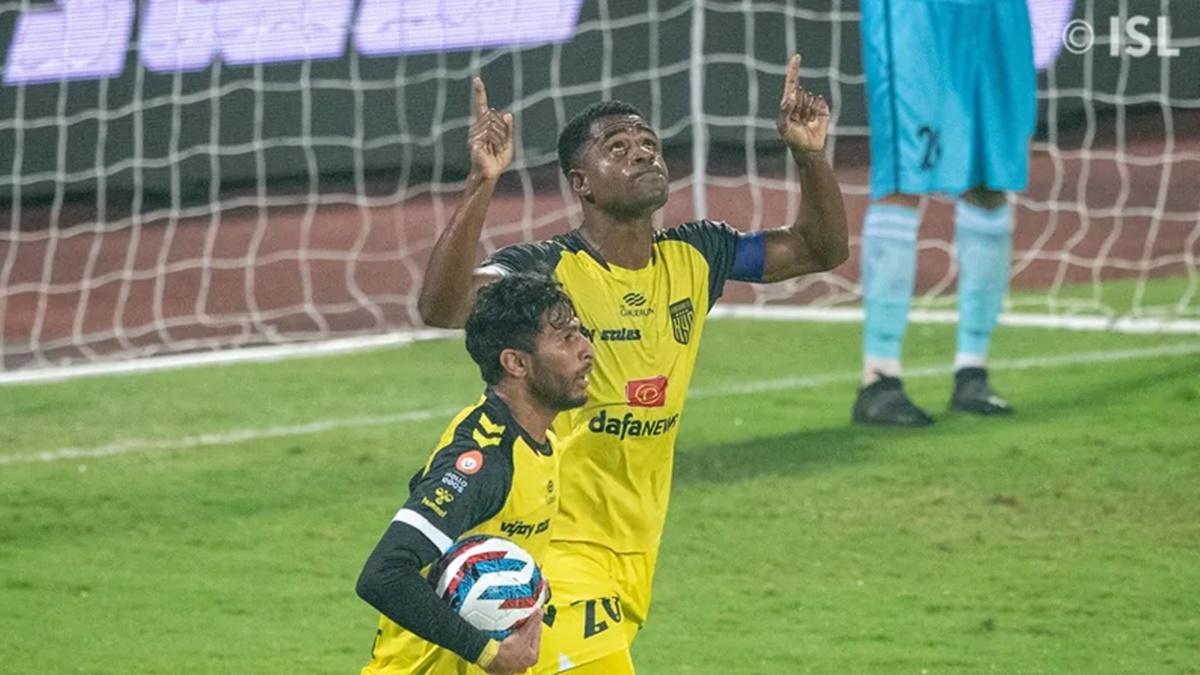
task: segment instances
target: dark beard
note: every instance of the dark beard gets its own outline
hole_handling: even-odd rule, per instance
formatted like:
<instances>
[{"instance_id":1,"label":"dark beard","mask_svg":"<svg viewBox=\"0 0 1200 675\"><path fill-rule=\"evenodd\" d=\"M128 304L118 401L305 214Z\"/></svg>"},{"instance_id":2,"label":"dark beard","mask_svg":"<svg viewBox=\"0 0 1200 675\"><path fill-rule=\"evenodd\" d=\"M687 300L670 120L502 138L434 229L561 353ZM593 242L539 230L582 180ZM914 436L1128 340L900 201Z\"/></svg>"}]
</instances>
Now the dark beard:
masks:
<instances>
[{"instance_id":1,"label":"dark beard","mask_svg":"<svg viewBox=\"0 0 1200 675\"><path fill-rule=\"evenodd\" d=\"M556 411L561 411L576 408L585 404L587 400L586 394L578 398L572 398L570 392L570 384L556 381L551 378L543 378L540 372L535 372L530 382L530 392L533 398L549 409Z\"/></svg>"}]
</instances>

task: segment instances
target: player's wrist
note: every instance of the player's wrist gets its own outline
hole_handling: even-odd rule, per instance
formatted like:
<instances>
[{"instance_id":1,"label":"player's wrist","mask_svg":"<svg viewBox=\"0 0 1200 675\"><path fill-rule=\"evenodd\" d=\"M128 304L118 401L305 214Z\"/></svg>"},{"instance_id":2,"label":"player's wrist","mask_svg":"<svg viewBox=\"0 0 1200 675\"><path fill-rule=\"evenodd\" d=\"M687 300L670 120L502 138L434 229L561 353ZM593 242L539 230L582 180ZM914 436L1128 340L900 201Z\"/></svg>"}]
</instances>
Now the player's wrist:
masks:
<instances>
[{"instance_id":1,"label":"player's wrist","mask_svg":"<svg viewBox=\"0 0 1200 675\"><path fill-rule=\"evenodd\" d=\"M489 639L480 654L475 661L476 665L485 670L490 667L492 663L495 659L499 652L500 647L500 643L493 639Z\"/></svg>"},{"instance_id":2,"label":"player's wrist","mask_svg":"<svg viewBox=\"0 0 1200 675\"><path fill-rule=\"evenodd\" d=\"M499 177L499 173L492 175L488 172L475 168L471 168L466 179L469 186L479 186L483 185L494 186L498 181Z\"/></svg>"},{"instance_id":3,"label":"player's wrist","mask_svg":"<svg viewBox=\"0 0 1200 675\"><path fill-rule=\"evenodd\" d=\"M824 154L822 150L814 150L790 147L789 149L794 161L799 167L803 168L808 166L815 162L824 162Z\"/></svg>"}]
</instances>

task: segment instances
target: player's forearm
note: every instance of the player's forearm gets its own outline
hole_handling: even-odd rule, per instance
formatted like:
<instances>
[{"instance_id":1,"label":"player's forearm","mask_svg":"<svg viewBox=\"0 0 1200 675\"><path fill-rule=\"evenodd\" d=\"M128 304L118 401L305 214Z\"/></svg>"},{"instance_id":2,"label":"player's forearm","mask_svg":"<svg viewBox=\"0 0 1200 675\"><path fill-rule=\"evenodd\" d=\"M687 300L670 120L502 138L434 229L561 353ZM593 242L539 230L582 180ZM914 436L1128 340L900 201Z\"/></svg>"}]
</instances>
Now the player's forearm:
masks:
<instances>
[{"instance_id":1,"label":"player's forearm","mask_svg":"<svg viewBox=\"0 0 1200 675\"><path fill-rule=\"evenodd\" d=\"M356 591L361 598L401 627L423 639L448 649L470 662L477 661L488 642L488 638L464 620L439 598L430 584L419 572L424 564L417 554L407 550L393 524L368 559L358 580Z\"/></svg>"},{"instance_id":2,"label":"player's forearm","mask_svg":"<svg viewBox=\"0 0 1200 675\"><path fill-rule=\"evenodd\" d=\"M469 311L472 287L472 273L476 264L476 250L488 209L496 187L496 179L485 179L472 172L468 177L461 201L451 217L448 225L438 238L427 266L418 302L418 311L426 325L448 328L461 327Z\"/></svg>"},{"instance_id":3,"label":"player's forearm","mask_svg":"<svg viewBox=\"0 0 1200 675\"><path fill-rule=\"evenodd\" d=\"M802 192L802 205L796 221L792 226L793 234L802 238L813 260L825 270L833 269L845 261L849 255L847 218L842 193L835 174L822 155L816 152L794 154L798 169Z\"/></svg>"}]
</instances>

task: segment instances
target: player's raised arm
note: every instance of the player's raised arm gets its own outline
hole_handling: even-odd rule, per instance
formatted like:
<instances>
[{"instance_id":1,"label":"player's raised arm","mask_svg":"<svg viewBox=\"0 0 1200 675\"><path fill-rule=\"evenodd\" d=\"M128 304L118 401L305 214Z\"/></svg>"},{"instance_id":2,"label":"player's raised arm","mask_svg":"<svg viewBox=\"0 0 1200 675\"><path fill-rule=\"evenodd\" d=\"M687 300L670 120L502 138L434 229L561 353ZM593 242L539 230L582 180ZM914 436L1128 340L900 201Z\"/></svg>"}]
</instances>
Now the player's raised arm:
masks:
<instances>
[{"instance_id":1,"label":"player's raised arm","mask_svg":"<svg viewBox=\"0 0 1200 675\"><path fill-rule=\"evenodd\" d=\"M823 156L830 116L829 107L821 96L812 94L799 85L798 78L801 59L798 53L789 60L777 121L777 129L799 168L802 197L801 209L795 222L790 226L766 232L762 282L778 281L809 273L832 269L846 260L849 254L847 219L841 191L833 171Z\"/></svg>"},{"instance_id":2,"label":"player's raised arm","mask_svg":"<svg viewBox=\"0 0 1200 675\"><path fill-rule=\"evenodd\" d=\"M430 326L451 328L463 325L473 303L475 289L496 279L496 273L485 270L476 270L475 252L498 178L512 161L514 150L514 121L511 113L499 111L489 107L485 85L477 76L473 81L473 120L468 137L470 169L461 201L436 242L426 270L418 301L418 310L423 321Z\"/></svg>"}]
</instances>

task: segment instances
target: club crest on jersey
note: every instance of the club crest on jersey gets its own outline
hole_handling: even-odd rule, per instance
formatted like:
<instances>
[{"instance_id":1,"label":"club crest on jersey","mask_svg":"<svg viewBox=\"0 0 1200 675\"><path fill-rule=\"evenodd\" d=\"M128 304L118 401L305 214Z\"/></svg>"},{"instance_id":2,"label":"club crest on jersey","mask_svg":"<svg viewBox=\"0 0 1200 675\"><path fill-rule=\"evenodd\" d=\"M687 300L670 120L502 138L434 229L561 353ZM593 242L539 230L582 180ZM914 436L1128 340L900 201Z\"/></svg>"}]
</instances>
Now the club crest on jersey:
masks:
<instances>
[{"instance_id":1,"label":"club crest on jersey","mask_svg":"<svg viewBox=\"0 0 1200 675\"><path fill-rule=\"evenodd\" d=\"M460 455L456 461L455 468L464 475L472 475L478 472L483 466L483 457L481 452L477 450L471 450Z\"/></svg>"},{"instance_id":2,"label":"club crest on jersey","mask_svg":"<svg viewBox=\"0 0 1200 675\"><path fill-rule=\"evenodd\" d=\"M628 381L625 390L628 405L632 407L662 407L665 403L666 391L668 380L667 376L662 375L655 377Z\"/></svg>"},{"instance_id":3,"label":"club crest on jersey","mask_svg":"<svg viewBox=\"0 0 1200 675\"><path fill-rule=\"evenodd\" d=\"M695 322L695 312L690 298L686 298L668 305L674 338L679 344L688 345Z\"/></svg>"}]
</instances>

